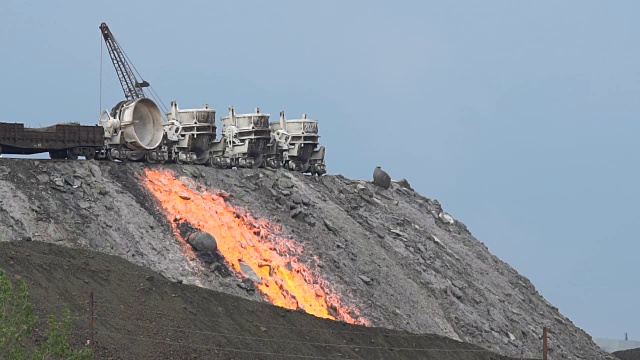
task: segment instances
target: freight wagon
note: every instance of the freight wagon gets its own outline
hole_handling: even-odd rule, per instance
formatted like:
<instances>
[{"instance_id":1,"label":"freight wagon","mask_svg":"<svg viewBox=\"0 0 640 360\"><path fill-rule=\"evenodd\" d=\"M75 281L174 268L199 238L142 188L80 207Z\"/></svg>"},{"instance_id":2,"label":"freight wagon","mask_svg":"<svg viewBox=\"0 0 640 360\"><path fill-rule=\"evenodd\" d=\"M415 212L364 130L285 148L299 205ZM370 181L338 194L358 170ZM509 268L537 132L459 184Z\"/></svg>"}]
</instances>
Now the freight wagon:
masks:
<instances>
[{"instance_id":1,"label":"freight wagon","mask_svg":"<svg viewBox=\"0 0 640 360\"><path fill-rule=\"evenodd\" d=\"M93 159L98 151L104 146L104 128L98 125L89 126L72 123L64 124L58 124L46 127L36 128L29 128L20 123L6 123L0 122L0 154L27 154L48 153L52 159L77 159L79 155L84 156L88 159Z\"/></svg>"}]
</instances>

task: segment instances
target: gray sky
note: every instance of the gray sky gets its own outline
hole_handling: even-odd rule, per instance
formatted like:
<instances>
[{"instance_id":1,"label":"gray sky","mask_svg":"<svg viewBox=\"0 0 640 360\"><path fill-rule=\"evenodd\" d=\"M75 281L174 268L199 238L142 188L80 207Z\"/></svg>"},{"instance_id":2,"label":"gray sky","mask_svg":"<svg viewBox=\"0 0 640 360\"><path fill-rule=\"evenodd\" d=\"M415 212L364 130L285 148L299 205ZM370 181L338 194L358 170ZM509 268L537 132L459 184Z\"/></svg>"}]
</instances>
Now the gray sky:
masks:
<instances>
[{"instance_id":1,"label":"gray sky","mask_svg":"<svg viewBox=\"0 0 640 360\"><path fill-rule=\"evenodd\" d=\"M198 107L205 103L218 110L218 119L231 104L241 113L257 107L275 117L284 109L290 118L304 113L320 121L321 140L327 148L328 172L368 180L377 164L397 179L405 177L423 195L436 199L494 253L530 279L543 295L593 337L640 338L638 267L634 260L640 252L636 231L640 198L637 148L640 89L639 2L635 1L352 1L109 1L105 2L2 0L0 4L0 121L24 122L34 126L69 120L95 125L99 114L100 22L105 21L146 81L150 82L167 105L174 98L182 108ZM103 109L114 105L123 96L112 66L105 54L103 81Z\"/></svg>"}]
</instances>

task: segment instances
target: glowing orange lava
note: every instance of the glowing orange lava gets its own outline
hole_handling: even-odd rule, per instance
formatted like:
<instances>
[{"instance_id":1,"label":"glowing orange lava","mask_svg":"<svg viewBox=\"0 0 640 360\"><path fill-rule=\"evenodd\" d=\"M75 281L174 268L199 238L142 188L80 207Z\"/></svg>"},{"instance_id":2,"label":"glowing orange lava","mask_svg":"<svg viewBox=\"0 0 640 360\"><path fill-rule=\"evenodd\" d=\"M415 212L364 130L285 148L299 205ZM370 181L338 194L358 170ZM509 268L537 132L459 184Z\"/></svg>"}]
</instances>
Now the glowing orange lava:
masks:
<instances>
[{"instance_id":1,"label":"glowing orange lava","mask_svg":"<svg viewBox=\"0 0 640 360\"><path fill-rule=\"evenodd\" d=\"M256 283L264 298L275 305L291 309L301 309L316 316L358 324L369 325L368 321L360 316L359 312L355 309L342 305L338 295L327 282L319 276L317 265L312 272L310 265L303 263L299 260L304 248L293 240L277 236L279 229L267 220L254 218L244 210L230 206L220 192L194 190L198 187L189 178L182 181L168 170L145 169L146 178L143 182L149 191L158 199L165 214L174 227L176 237L185 244L187 242L179 235L175 219L188 222L193 226L214 236L217 242L219 252L223 255L226 261L237 273L249 276L241 268L240 261L249 265L260 278L262 283ZM186 256L193 259L195 255L189 246L183 246Z\"/></svg>"}]
</instances>

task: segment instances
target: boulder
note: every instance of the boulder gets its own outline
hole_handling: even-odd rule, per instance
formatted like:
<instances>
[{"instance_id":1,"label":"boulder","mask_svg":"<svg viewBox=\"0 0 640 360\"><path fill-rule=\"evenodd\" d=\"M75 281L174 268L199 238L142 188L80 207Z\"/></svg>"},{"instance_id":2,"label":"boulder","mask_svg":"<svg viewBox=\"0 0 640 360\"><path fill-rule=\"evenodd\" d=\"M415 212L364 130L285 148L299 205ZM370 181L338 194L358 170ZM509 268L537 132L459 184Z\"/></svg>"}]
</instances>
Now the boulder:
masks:
<instances>
[{"instance_id":1,"label":"boulder","mask_svg":"<svg viewBox=\"0 0 640 360\"><path fill-rule=\"evenodd\" d=\"M249 278L243 278L240 283L236 284L239 285L237 286L247 291L248 292L253 292L256 290L255 283Z\"/></svg>"},{"instance_id":2,"label":"boulder","mask_svg":"<svg viewBox=\"0 0 640 360\"><path fill-rule=\"evenodd\" d=\"M250 265L242 261L239 261L239 263L242 273L254 282L259 284L263 284L261 279Z\"/></svg>"},{"instance_id":3,"label":"boulder","mask_svg":"<svg viewBox=\"0 0 640 360\"><path fill-rule=\"evenodd\" d=\"M391 177L383 170L382 170L380 166L378 166L374 169L373 176L373 183L377 186L378 186L388 190L391 185Z\"/></svg>"},{"instance_id":4,"label":"boulder","mask_svg":"<svg viewBox=\"0 0 640 360\"><path fill-rule=\"evenodd\" d=\"M325 219L323 219L324 224L327 229L328 230L334 233L334 234L338 234L338 231L332 223Z\"/></svg>"},{"instance_id":5,"label":"boulder","mask_svg":"<svg viewBox=\"0 0 640 360\"><path fill-rule=\"evenodd\" d=\"M444 212L442 212L439 215L440 220L445 223L453 224L455 221L450 215Z\"/></svg>"},{"instance_id":6,"label":"boulder","mask_svg":"<svg viewBox=\"0 0 640 360\"><path fill-rule=\"evenodd\" d=\"M370 285L374 282L368 277L364 275L360 275L359 277L365 284Z\"/></svg>"},{"instance_id":7,"label":"boulder","mask_svg":"<svg viewBox=\"0 0 640 360\"><path fill-rule=\"evenodd\" d=\"M193 233L188 236L187 241L196 251L201 251L216 252L217 248L217 243L214 237L210 234L202 231L198 231Z\"/></svg>"},{"instance_id":8,"label":"boulder","mask_svg":"<svg viewBox=\"0 0 640 360\"><path fill-rule=\"evenodd\" d=\"M296 218L303 213L303 209L301 208L294 208L290 213L291 218Z\"/></svg>"},{"instance_id":9,"label":"boulder","mask_svg":"<svg viewBox=\"0 0 640 360\"><path fill-rule=\"evenodd\" d=\"M397 236L406 238L407 236L407 234L401 231L395 229L391 229L390 232Z\"/></svg>"},{"instance_id":10,"label":"boulder","mask_svg":"<svg viewBox=\"0 0 640 360\"><path fill-rule=\"evenodd\" d=\"M367 198L372 198L373 196L373 194L369 188L363 184L358 184L356 187L357 191L362 195L363 199L367 200Z\"/></svg>"},{"instance_id":11,"label":"boulder","mask_svg":"<svg viewBox=\"0 0 640 360\"><path fill-rule=\"evenodd\" d=\"M408 190L414 191L414 190L410 185L407 179L402 179L398 181L397 180L398 185Z\"/></svg>"}]
</instances>

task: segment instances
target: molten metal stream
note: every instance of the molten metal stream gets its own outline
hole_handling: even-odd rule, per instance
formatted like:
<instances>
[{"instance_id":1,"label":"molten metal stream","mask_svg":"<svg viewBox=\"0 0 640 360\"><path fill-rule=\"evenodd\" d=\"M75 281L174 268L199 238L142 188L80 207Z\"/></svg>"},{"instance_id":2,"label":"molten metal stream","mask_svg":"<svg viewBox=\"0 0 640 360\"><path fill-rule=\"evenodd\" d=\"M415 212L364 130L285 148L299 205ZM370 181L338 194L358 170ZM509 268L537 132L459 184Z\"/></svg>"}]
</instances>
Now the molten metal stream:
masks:
<instances>
[{"instance_id":1,"label":"molten metal stream","mask_svg":"<svg viewBox=\"0 0 640 360\"><path fill-rule=\"evenodd\" d=\"M355 309L342 305L338 295L327 282L319 276L317 266L313 270L300 260L304 248L293 240L277 236L279 229L267 220L253 218L249 213L228 204L222 196L215 192L193 190L194 186L177 179L170 170L145 169L146 177L143 182L149 191L158 199L165 214L174 227L176 237L185 244L185 240L180 236L174 219L178 218L189 223L199 229L213 235L217 241L218 249L228 263L237 273L249 276L242 271L239 261L243 261L253 269L261 279L262 283L256 284L265 299L275 305L291 309L300 309L319 317L341 320L350 323L368 325L368 321ZM188 246L183 246L186 257L193 258L193 253Z\"/></svg>"}]
</instances>

